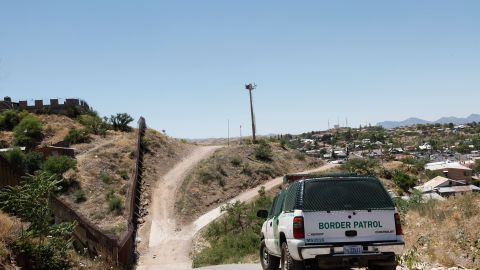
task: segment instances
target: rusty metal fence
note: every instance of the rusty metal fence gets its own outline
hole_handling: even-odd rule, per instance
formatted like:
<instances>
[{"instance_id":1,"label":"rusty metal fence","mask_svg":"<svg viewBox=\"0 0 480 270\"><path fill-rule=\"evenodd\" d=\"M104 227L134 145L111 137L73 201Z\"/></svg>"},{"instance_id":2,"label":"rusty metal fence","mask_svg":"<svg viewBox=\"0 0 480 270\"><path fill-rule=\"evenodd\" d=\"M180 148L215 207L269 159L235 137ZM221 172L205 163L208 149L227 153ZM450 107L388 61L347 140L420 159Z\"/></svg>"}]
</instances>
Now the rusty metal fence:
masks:
<instances>
[{"instance_id":1,"label":"rusty metal fence","mask_svg":"<svg viewBox=\"0 0 480 270\"><path fill-rule=\"evenodd\" d=\"M55 197L51 200L52 209L57 221L76 221L78 225L74 232L74 236L78 248L85 248L95 255L101 255L109 261L128 270L135 261L135 243L137 228L137 218L140 193L140 183L142 179L144 146L142 142L146 131L146 124L145 120L142 116L138 122L138 128L135 157L136 157L135 171L132 177L132 183L127 193L126 204L126 208L128 219L128 226L127 230L121 238L115 239L108 235L103 233L98 227L82 216L74 211L68 204Z\"/></svg>"},{"instance_id":2,"label":"rusty metal fence","mask_svg":"<svg viewBox=\"0 0 480 270\"><path fill-rule=\"evenodd\" d=\"M70 221L74 221L78 224L74 231L73 235L75 242L76 248L87 249L91 255L100 255L108 261L125 269L130 269L135 261L135 243L137 228L137 219L140 194L140 183L142 179L144 146L142 142L146 131L146 124L145 120L142 116L138 122L137 138L135 156L136 161L134 174L132 175L131 184L127 194L125 211L127 211L128 225L127 231L118 239L113 238L100 230L100 228L78 213L64 201L56 197L50 198L50 205L55 217L55 222ZM0 187L18 185L24 173L10 164L4 157L0 155Z\"/></svg>"}]
</instances>

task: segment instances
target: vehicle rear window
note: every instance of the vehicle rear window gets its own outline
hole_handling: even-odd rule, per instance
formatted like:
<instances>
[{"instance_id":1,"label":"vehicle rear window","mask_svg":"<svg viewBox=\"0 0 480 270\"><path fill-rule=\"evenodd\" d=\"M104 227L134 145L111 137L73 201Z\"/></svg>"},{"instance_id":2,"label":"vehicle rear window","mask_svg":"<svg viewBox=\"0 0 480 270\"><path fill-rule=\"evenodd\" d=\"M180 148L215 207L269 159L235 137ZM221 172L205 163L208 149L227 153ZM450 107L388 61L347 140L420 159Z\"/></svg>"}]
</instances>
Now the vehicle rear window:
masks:
<instances>
[{"instance_id":1,"label":"vehicle rear window","mask_svg":"<svg viewBox=\"0 0 480 270\"><path fill-rule=\"evenodd\" d=\"M345 179L331 178L326 179L310 180L306 180L305 184L303 202L303 211L330 211L353 210L367 210L390 209L394 209L395 205L389 195L379 181L374 178L347 178Z\"/></svg>"}]
</instances>

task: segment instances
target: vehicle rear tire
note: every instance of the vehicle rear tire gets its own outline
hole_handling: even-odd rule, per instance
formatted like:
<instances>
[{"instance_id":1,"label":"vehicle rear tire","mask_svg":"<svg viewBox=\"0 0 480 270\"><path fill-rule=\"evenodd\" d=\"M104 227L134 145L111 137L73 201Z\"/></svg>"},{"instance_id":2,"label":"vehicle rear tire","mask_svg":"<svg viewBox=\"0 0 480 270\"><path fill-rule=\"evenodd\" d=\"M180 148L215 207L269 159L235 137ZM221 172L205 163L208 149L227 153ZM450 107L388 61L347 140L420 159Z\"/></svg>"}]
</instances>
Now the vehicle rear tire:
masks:
<instances>
[{"instance_id":1,"label":"vehicle rear tire","mask_svg":"<svg viewBox=\"0 0 480 270\"><path fill-rule=\"evenodd\" d=\"M269 254L265 244L265 240L262 240L260 247L260 259L261 265L264 270L278 270L279 268L280 262L280 258L273 256Z\"/></svg>"},{"instance_id":2,"label":"vehicle rear tire","mask_svg":"<svg viewBox=\"0 0 480 270\"><path fill-rule=\"evenodd\" d=\"M281 270L304 270L304 266L302 262L296 261L292 258L289 251L288 246L286 242L282 242L281 257Z\"/></svg>"}]
</instances>

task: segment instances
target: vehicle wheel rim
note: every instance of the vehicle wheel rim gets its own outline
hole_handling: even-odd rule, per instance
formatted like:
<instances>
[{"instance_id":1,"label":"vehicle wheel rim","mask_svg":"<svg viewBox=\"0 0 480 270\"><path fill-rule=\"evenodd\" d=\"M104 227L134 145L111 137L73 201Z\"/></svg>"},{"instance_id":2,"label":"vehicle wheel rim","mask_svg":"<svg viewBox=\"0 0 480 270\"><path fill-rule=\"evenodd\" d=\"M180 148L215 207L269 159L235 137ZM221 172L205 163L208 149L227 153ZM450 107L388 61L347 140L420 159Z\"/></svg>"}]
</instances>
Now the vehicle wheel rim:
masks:
<instances>
[{"instance_id":1,"label":"vehicle wheel rim","mask_svg":"<svg viewBox=\"0 0 480 270\"><path fill-rule=\"evenodd\" d=\"M262 257L264 265L267 266L269 265L269 256L267 251L265 247L264 247L262 252L263 256Z\"/></svg>"}]
</instances>

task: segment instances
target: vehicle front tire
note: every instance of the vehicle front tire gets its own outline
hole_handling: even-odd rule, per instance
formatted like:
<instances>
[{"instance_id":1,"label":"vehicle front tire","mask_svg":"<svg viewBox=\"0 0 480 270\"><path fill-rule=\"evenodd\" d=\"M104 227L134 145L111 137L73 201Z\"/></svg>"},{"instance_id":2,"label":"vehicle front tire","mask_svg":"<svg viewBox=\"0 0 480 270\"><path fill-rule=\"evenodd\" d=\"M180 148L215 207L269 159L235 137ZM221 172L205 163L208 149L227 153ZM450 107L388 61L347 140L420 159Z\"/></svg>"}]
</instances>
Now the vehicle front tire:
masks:
<instances>
[{"instance_id":1,"label":"vehicle front tire","mask_svg":"<svg viewBox=\"0 0 480 270\"><path fill-rule=\"evenodd\" d=\"M266 270L278 270L279 268L280 262L280 258L273 256L269 254L265 244L265 240L262 240L260 247L260 261L263 269Z\"/></svg>"},{"instance_id":2,"label":"vehicle front tire","mask_svg":"<svg viewBox=\"0 0 480 270\"><path fill-rule=\"evenodd\" d=\"M302 262L296 261L292 258L289 251L288 246L286 242L282 242L281 257L281 270L304 270L304 266Z\"/></svg>"}]
</instances>

